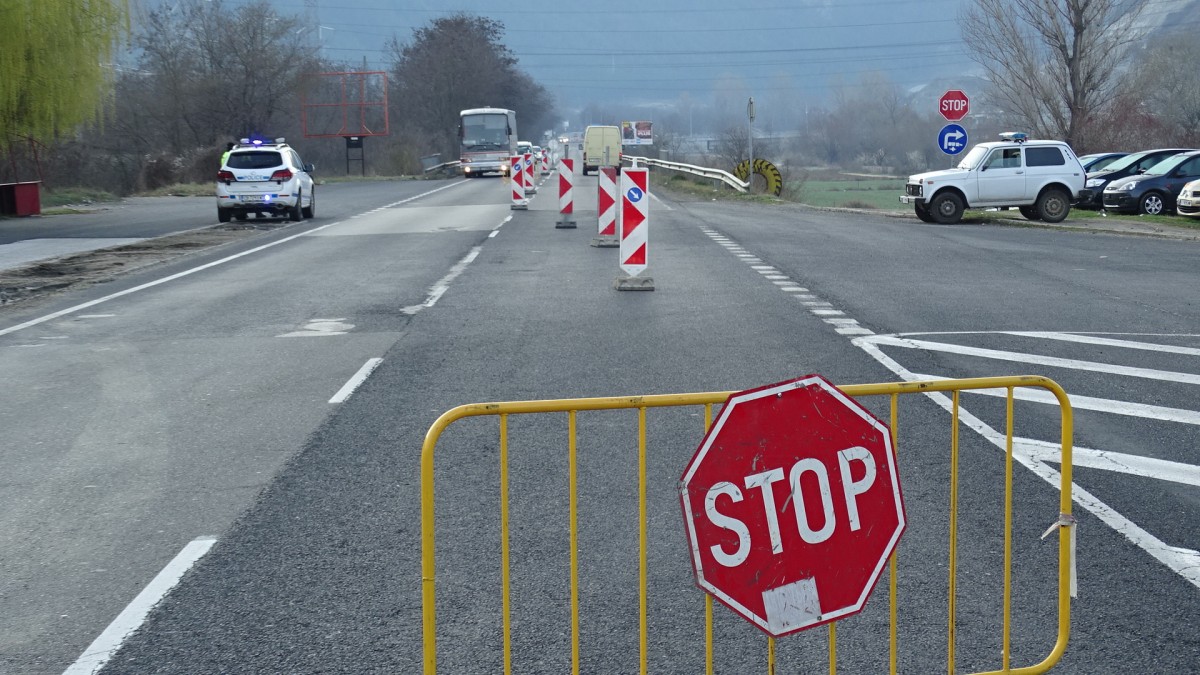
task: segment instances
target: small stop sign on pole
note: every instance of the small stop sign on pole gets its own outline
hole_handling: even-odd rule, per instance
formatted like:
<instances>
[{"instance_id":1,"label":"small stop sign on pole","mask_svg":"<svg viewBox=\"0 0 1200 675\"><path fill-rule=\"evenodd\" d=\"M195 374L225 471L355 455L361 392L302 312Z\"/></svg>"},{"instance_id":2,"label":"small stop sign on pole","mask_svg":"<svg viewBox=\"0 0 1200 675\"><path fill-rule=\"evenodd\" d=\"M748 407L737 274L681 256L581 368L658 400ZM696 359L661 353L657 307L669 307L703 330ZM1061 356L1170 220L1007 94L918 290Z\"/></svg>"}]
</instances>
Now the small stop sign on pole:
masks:
<instances>
[{"instance_id":1,"label":"small stop sign on pole","mask_svg":"<svg viewBox=\"0 0 1200 675\"><path fill-rule=\"evenodd\" d=\"M939 112L948 121L955 122L964 118L969 113L969 99L963 91L959 90L949 90L943 94L939 101Z\"/></svg>"},{"instance_id":2,"label":"small stop sign on pole","mask_svg":"<svg viewBox=\"0 0 1200 675\"><path fill-rule=\"evenodd\" d=\"M819 375L732 394L681 477L681 499L697 585L775 638L859 613L897 544L906 522L897 468L889 428Z\"/></svg>"}]
</instances>

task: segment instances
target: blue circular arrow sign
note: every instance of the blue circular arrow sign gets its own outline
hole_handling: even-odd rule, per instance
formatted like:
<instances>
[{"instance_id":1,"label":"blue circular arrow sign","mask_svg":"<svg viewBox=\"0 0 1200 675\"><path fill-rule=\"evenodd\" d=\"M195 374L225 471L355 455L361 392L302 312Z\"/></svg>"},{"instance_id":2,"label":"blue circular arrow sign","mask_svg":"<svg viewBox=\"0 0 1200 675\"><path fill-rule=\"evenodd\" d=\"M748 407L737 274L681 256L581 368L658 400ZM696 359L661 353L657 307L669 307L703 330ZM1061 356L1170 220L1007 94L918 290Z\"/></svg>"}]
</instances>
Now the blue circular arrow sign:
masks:
<instances>
[{"instance_id":1,"label":"blue circular arrow sign","mask_svg":"<svg viewBox=\"0 0 1200 675\"><path fill-rule=\"evenodd\" d=\"M955 155L960 153L966 148L968 141L967 131L961 125L955 124L948 124L941 129L938 136L938 147L944 153L950 155Z\"/></svg>"},{"instance_id":2,"label":"blue circular arrow sign","mask_svg":"<svg viewBox=\"0 0 1200 675\"><path fill-rule=\"evenodd\" d=\"M628 199L632 202L637 202L641 200L644 194L638 187L631 187L627 192Z\"/></svg>"}]
</instances>

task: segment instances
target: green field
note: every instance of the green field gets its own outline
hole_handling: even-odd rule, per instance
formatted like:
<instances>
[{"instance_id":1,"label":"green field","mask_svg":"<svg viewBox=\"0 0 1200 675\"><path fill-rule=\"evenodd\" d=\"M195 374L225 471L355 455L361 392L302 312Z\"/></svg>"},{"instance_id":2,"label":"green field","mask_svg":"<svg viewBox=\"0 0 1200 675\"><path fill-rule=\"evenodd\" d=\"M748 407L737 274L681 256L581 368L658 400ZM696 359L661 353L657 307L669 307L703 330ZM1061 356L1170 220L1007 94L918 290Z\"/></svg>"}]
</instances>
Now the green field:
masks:
<instances>
[{"instance_id":1,"label":"green field","mask_svg":"<svg viewBox=\"0 0 1200 675\"><path fill-rule=\"evenodd\" d=\"M795 200L812 206L829 207L874 208L885 210L900 210L905 207L898 200L904 189L904 179L848 178L844 180L809 180L800 185Z\"/></svg>"}]
</instances>

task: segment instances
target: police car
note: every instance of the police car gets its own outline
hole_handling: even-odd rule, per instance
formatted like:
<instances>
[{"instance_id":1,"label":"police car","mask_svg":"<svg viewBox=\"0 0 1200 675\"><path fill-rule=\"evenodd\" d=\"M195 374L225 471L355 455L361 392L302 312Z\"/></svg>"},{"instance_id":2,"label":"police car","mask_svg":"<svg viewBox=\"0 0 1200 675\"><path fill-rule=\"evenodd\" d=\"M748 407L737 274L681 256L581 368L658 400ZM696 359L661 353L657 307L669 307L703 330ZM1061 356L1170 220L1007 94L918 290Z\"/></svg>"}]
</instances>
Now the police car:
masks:
<instances>
[{"instance_id":1,"label":"police car","mask_svg":"<svg viewBox=\"0 0 1200 675\"><path fill-rule=\"evenodd\" d=\"M1007 132L1000 135L1001 140L978 144L968 151L956 168L911 175L898 201L913 206L917 217L924 222L947 224L958 223L966 208L1017 208L1026 219L1057 223L1066 218L1072 205L1084 187L1085 172L1074 152L1065 142L1052 140L1031 140L1022 132Z\"/></svg>"},{"instance_id":2,"label":"police car","mask_svg":"<svg viewBox=\"0 0 1200 675\"><path fill-rule=\"evenodd\" d=\"M295 221L315 217L315 184L311 174L314 170L313 164L304 164L295 150L287 145L283 137L271 140L257 139L243 139L233 147L217 174L216 190L218 221L228 223L231 219L244 220L251 214L261 217L285 217Z\"/></svg>"}]
</instances>

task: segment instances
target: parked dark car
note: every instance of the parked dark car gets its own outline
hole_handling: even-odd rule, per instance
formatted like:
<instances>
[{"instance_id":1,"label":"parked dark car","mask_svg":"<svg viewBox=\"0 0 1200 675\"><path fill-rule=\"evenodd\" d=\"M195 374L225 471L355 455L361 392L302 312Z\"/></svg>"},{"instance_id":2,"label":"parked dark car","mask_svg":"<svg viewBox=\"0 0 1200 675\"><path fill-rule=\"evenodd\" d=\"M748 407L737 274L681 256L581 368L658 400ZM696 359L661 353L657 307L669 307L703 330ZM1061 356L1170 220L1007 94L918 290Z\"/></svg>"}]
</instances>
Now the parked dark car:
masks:
<instances>
[{"instance_id":1,"label":"parked dark car","mask_svg":"<svg viewBox=\"0 0 1200 675\"><path fill-rule=\"evenodd\" d=\"M1098 172L1104 170L1117 160L1128 155L1130 153L1116 152L1110 152L1108 153L1096 153L1085 155L1078 157L1086 173Z\"/></svg>"},{"instance_id":2,"label":"parked dark car","mask_svg":"<svg viewBox=\"0 0 1200 675\"><path fill-rule=\"evenodd\" d=\"M1103 208L1113 211L1157 215L1175 211L1176 199L1185 184L1200 177L1200 151L1193 151L1173 156L1148 169L1145 173L1110 181L1103 191Z\"/></svg>"},{"instance_id":3,"label":"parked dark car","mask_svg":"<svg viewBox=\"0 0 1200 675\"><path fill-rule=\"evenodd\" d=\"M1171 148L1150 150L1129 154L1109 165L1106 169L1093 173L1088 171L1084 189L1078 195L1076 207L1098 209L1103 208L1103 193L1106 186L1112 181L1139 174L1169 157L1192 150L1187 148Z\"/></svg>"}]
</instances>

